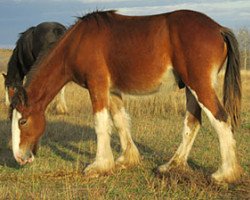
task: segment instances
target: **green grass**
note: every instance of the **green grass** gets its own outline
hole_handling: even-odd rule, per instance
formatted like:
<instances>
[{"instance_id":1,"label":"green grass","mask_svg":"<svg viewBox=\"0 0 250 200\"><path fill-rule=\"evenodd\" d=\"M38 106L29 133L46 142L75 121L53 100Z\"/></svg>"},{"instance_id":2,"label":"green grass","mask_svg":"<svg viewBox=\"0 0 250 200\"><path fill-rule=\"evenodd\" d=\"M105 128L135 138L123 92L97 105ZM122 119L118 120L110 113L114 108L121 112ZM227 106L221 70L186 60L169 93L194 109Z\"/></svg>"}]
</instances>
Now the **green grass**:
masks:
<instances>
[{"instance_id":1,"label":"green grass","mask_svg":"<svg viewBox=\"0 0 250 200\"><path fill-rule=\"evenodd\" d=\"M243 76L243 91L242 124L235 135L237 143L239 161L244 168L245 174L239 183L226 186L218 186L210 181L210 175L216 170L220 163L219 145L218 138L205 116L203 114L203 125L196 139L188 161L194 171L182 172L175 169L164 177L157 176L153 171L157 166L169 160L176 150L181 140L181 133L185 111L185 101L183 91L170 92L170 99L163 95L159 95L155 97L138 98L125 97L125 104L131 116L133 137L143 158L142 163L137 167L125 170L114 170L110 175L91 179L84 176L83 171L85 166L94 160L96 149L96 138L93 125L92 109L88 95L86 91L73 84L67 86L66 91L70 115L56 115L49 111L47 113L47 126L46 131L42 139L39 151L34 163L21 167L16 163L8 146L8 141L11 136L10 123L7 116L7 109L4 104L4 96L0 100L0 199L245 199L250 198L250 181L249 177L250 155L250 97L249 74ZM119 138L114 129L112 137L112 147L114 155L118 157L120 151ZM2 79L0 79L0 91L3 95Z\"/></svg>"}]
</instances>

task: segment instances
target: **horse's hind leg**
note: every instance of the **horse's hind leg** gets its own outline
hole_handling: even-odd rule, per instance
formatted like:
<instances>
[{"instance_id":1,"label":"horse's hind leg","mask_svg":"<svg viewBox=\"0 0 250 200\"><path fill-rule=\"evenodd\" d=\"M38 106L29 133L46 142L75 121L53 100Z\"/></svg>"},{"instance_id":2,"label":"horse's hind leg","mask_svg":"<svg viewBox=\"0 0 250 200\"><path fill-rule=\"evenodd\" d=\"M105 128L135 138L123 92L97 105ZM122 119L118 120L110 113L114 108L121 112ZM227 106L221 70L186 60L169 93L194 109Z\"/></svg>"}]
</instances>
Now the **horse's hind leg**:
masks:
<instances>
[{"instance_id":1,"label":"horse's hind leg","mask_svg":"<svg viewBox=\"0 0 250 200\"><path fill-rule=\"evenodd\" d=\"M229 118L227 114L219 101L217 96L213 88L206 87L205 91L201 84L199 88L195 90L197 91L191 90L198 100L199 104L206 114L208 116L209 120L216 131L218 135L219 139L222 162L221 166L219 168L212 176L217 182L228 182L228 183L236 181L240 177L242 170L240 166L237 161L236 154L236 143L233 137L233 134Z\"/></svg>"},{"instance_id":2,"label":"horse's hind leg","mask_svg":"<svg viewBox=\"0 0 250 200\"><path fill-rule=\"evenodd\" d=\"M177 167L184 168L188 167L187 160L189 154L196 136L199 130L201 121L201 109L197 102L195 98L191 93L189 89L186 88L186 107L187 111L186 112L186 116L184 122L184 127L182 133L182 141L176 152L169 162L159 167L158 170L161 174L173 168Z\"/></svg>"},{"instance_id":3,"label":"horse's hind leg","mask_svg":"<svg viewBox=\"0 0 250 200\"><path fill-rule=\"evenodd\" d=\"M114 124L119 134L122 152L121 156L117 159L116 164L121 167L125 168L137 165L139 163L140 159L140 155L138 150L132 139L130 132L130 120L129 116L126 112L123 104L121 96L118 94L114 94L111 96L110 109L110 110Z\"/></svg>"}]
</instances>

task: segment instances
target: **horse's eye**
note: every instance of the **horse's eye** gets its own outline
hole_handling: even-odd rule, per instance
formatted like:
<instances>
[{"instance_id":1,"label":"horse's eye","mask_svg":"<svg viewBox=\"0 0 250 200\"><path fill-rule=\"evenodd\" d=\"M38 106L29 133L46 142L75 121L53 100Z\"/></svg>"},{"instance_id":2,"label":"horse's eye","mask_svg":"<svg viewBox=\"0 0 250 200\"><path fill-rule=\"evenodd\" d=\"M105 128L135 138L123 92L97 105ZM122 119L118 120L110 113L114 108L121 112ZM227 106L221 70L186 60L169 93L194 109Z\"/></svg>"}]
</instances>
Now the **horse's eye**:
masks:
<instances>
[{"instance_id":1,"label":"horse's eye","mask_svg":"<svg viewBox=\"0 0 250 200\"><path fill-rule=\"evenodd\" d=\"M27 121L28 120L23 118L19 120L19 125L23 126L24 125L25 125Z\"/></svg>"}]
</instances>

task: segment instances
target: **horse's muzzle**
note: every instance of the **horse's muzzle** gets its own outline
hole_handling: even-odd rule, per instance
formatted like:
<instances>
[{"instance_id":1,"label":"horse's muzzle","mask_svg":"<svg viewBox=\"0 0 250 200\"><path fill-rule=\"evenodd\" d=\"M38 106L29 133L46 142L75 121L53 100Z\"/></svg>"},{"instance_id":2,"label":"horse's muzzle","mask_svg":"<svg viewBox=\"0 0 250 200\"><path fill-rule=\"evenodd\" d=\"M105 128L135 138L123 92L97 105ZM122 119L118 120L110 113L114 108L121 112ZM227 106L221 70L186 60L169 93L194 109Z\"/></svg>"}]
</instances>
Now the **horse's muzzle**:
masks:
<instances>
[{"instance_id":1,"label":"horse's muzzle","mask_svg":"<svg viewBox=\"0 0 250 200\"><path fill-rule=\"evenodd\" d=\"M21 165L25 165L25 164L33 162L34 158L34 156L32 152L30 151L25 152L27 153L21 154L22 153L17 153L17 155L14 155L15 158L17 162Z\"/></svg>"}]
</instances>

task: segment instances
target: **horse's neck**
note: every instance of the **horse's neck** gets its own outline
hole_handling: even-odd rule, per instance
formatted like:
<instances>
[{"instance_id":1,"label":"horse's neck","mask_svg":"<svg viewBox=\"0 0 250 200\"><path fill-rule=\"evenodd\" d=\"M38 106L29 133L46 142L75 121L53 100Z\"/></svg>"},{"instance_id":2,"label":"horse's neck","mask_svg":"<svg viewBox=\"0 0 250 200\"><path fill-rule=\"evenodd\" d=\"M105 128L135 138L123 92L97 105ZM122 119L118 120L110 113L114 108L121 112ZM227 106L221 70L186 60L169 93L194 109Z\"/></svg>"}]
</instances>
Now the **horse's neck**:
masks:
<instances>
[{"instance_id":1,"label":"horse's neck","mask_svg":"<svg viewBox=\"0 0 250 200\"><path fill-rule=\"evenodd\" d=\"M28 104L32 106L39 107L39 109L43 109L45 110L47 106L52 100L60 90L69 80L69 75L70 74L66 73L65 66L61 58L63 56L61 55L54 54L52 55L48 55L49 59L46 58L45 61L40 64L36 72L35 71L32 77L30 81L29 79L26 88L28 96Z\"/></svg>"}]
</instances>

